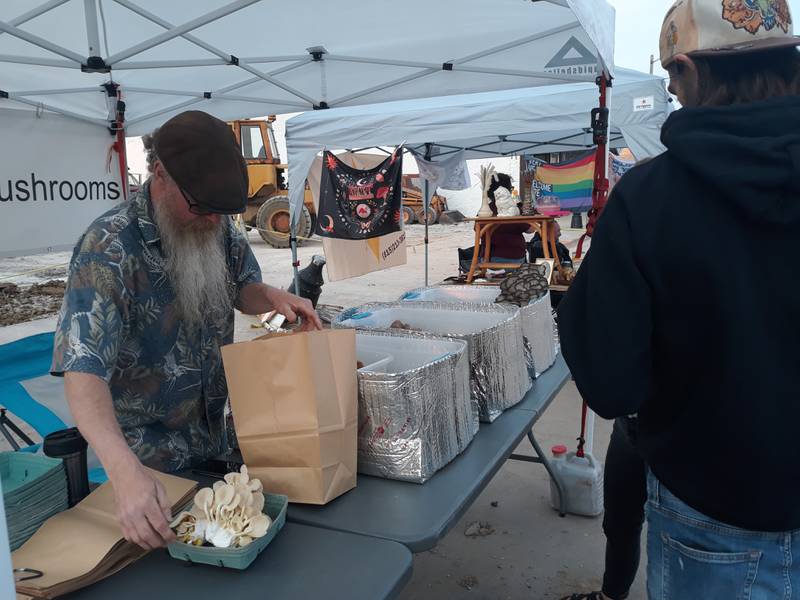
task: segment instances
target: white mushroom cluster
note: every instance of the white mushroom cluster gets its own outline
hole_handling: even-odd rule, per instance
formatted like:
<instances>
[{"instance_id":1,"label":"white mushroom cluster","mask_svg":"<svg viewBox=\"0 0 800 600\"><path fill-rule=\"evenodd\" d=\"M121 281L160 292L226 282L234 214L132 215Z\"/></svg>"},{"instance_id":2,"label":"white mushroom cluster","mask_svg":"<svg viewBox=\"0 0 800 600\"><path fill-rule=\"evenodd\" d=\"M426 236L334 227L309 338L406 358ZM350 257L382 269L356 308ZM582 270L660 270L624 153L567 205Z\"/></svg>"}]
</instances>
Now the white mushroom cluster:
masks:
<instances>
[{"instance_id":1,"label":"white mushroom cluster","mask_svg":"<svg viewBox=\"0 0 800 600\"><path fill-rule=\"evenodd\" d=\"M224 480L214 484L213 488L203 488L196 493L192 510L180 513L171 525L179 541L198 546L209 544L221 548L235 548L247 546L255 539L264 536L267 532L272 520L263 512L265 499L261 482L257 479L250 479L246 468L243 464L239 473L233 472L225 475Z\"/></svg>"}]
</instances>

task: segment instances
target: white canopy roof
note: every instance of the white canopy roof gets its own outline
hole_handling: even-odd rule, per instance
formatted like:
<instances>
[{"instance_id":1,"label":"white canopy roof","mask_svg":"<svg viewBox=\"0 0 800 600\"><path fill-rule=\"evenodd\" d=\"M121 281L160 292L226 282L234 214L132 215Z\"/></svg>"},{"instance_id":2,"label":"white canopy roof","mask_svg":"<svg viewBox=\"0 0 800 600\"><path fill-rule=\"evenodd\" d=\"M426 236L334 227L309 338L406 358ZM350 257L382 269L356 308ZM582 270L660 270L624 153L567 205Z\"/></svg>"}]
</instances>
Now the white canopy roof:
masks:
<instances>
[{"instance_id":1,"label":"white canopy roof","mask_svg":"<svg viewBox=\"0 0 800 600\"><path fill-rule=\"evenodd\" d=\"M224 119L417 98L595 80L599 68L613 73L614 9L604 0L405 0L401 3L384 0L297 0L281 3L252 0L48 0L33 9L31 0L4 0L0 5L0 107L55 111L103 126L108 125L109 109L103 83L117 82L127 105L127 135L140 135L187 108L204 110Z\"/></svg>"},{"instance_id":2,"label":"white canopy roof","mask_svg":"<svg viewBox=\"0 0 800 600\"><path fill-rule=\"evenodd\" d=\"M286 127L290 198L294 212L303 200L304 181L315 157L322 149L357 149L376 146L393 146L403 142L423 152L425 143L431 143L432 160L448 157L460 149L466 149L467 158L481 158L585 149L593 147L590 125L590 111L598 105L598 87L594 84L581 83L403 101L304 113L288 120ZM636 158L641 159L661 153L660 130L671 109L669 95L661 78L625 69L618 69L612 87L610 146L615 147L630 147Z\"/></svg>"}]
</instances>

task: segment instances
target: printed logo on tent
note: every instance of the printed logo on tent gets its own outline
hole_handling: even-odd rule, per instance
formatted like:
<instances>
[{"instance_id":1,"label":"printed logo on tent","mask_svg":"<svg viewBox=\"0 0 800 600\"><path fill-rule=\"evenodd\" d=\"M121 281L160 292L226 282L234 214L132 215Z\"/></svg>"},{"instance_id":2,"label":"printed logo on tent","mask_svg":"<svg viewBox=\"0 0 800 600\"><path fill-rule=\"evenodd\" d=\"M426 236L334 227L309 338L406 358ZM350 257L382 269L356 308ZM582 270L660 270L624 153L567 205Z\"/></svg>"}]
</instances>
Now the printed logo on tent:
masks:
<instances>
[{"instance_id":1,"label":"printed logo on tent","mask_svg":"<svg viewBox=\"0 0 800 600\"><path fill-rule=\"evenodd\" d=\"M567 42L545 66L545 71L550 73L567 74L597 74L597 59L593 53L582 43L576 38L573 35Z\"/></svg>"},{"instance_id":2,"label":"printed logo on tent","mask_svg":"<svg viewBox=\"0 0 800 600\"><path fill-rule=\"evenodd\" d=\"M643 97L635 98L633 102L634 108L634 112L639 112L650 111L654 110L655 99L654 96L649 96L647 97Z\"/></svg>"}]
</instances>

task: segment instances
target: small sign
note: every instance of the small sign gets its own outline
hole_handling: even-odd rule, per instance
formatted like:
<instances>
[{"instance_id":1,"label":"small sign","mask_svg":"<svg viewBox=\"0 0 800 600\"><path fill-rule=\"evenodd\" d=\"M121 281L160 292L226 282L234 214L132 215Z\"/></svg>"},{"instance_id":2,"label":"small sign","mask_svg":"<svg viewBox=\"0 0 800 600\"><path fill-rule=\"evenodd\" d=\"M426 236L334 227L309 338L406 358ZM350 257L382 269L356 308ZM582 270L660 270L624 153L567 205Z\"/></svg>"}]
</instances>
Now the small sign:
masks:
<instances>
[{"instance_id":1,"label":"small sign","mask_svg":"<svg viewBox=\"0 0 800 600\"><path fill-rule=\"evenodd\" d=\"M640 97L634 99L634 112L639 112L650 111L654 110L655 99L654 96L649 96L647 97Z\"/></svg>"}]
</instances>

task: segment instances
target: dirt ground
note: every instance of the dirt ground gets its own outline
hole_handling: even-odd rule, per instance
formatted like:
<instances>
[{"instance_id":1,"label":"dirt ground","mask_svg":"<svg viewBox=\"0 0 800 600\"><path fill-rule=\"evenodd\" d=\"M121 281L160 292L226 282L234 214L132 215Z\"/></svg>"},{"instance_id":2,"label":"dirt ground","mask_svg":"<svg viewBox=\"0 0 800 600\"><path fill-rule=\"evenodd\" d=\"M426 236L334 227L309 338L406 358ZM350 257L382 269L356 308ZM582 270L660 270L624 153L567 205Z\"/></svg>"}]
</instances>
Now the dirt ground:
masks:
<instances>
[{"instance_id":1,"label":"dirt ground","mask_svg":"<svg viewBox=\"0 0 800 600\"><path fill-rule=\"evenodd\" d=\"M566 594L599 588L602 575L604 544L600 520L573 516L562 519L549 506L549 478L541 465L508 461L462 519L435 549L415 556L413 577L401 596L401 600L555 600ZM395 300L406 291L424 285L424 227L408 227L408 265L346 281L325 283L320 303L352 307L365 302ZM34 284L43 284L64 274L70 253L0 260L0 283L13 283L19 286L16 294L0 290L0 305L13 304L10 314L26 314L30 318L55 302L59 292L48 284L48 297L29 288ZM574 445L580 423L580 398L573 384L568 384L534 428L540 443L545 450L556 444ZM469 223L452 226L433 226L430 231L430 283L436 283L457 272L457 248L472 246L473 237ZM288 251L269 248L251 231L251 243L266 282L285 288L291 281L291 259ZM0 343L54 329L56 320L54 315L0 328ZM261 334L256 318L236 314L236 338L241 341ZM610 423L598 419L594 439L594 455L603 460L610 432ZM322 254L321 242L313 239L298 252L304 267L314 254ZM645 599L643 568L630 595L631 600ZM567 229L568 219L562 221L565 243L573 250L580 232ZM531 453L527 440L517 450L521 453ZM0 450L6 449L0 439Z\"/></svg>"}]
</instances>

